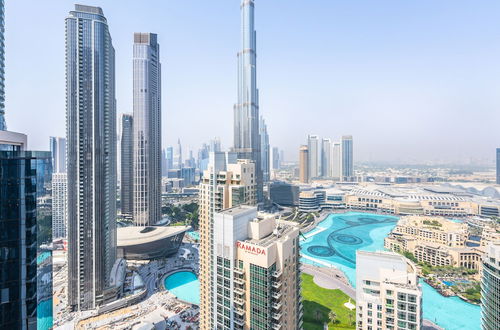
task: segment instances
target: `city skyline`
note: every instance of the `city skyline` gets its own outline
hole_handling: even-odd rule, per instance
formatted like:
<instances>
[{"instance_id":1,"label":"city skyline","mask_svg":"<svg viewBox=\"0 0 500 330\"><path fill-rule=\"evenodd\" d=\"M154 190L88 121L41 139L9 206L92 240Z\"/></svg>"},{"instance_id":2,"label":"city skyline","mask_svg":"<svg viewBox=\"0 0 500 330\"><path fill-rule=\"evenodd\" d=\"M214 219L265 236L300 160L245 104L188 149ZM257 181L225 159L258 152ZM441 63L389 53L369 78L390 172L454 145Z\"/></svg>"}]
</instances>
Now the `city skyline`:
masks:
<instances>
[{"instance_id":1,"label":"city skyline","mask_svg":"<svg viewBox=\"0 0 500 330\"><path fill-rule=\"evenodd\" d=\"M352 134L357 137L357 161L411 161L476 162L493 161L496 136L493 123L500 120L495 92L499 83L500 67L493 58L500 56L500 49L492 41L498 28L491 13L500 5L490 2L481 9L464 4L445 14L446 4L400 4L389 10L375 10L370 3L363 4L367 11L353 12L360 5L334 4L321 1L313 4L290 3L288 9L280 13L278 4L259 3L257 23L259 27L259 77L261 112L268 125L271 145L284 149L288 160L298 160L297 147L310 130L321 136ZM151 31L160 34L166 63L163 107L163 145L174 145L179 136L188 150L197 150L203 142L219 135L225 148L232 146L232 131L229 126L214 132L210 127L218 115L230 117L235 100L236 62L235 55L239 47L237 3L225 1L213 5L172 2L159 4L159 12L168 15L167 19L156 19L158 13L146 10L130 0L117 4L92 1L105 8L112 26L123 26L114 32L117 55L117 85L118 113L132 111L132 100L130 35L136 30ZM73 3L61 0L45 4L27 1L6 3L7 85L6 117L9 128L14 131L30 131L30 149L46 149L48 135L64 136L64 103L58 95L64 95L64 75L63 58L64 34L56 18L66 13ZM34 41L32 47L46 65L32 68L17 41L24 36L35 39L38 32L55 36L41 43ZM20 15L30 18L41 12L48 15L39 31L22 27L12 18ZM207 31L197 31L183 23L187 18L200 19L201 24L208 25ZM208 49L203 67L193 59L201 48ZM33 106L31 99L39 100L32 122L23 120ZM464 32L459 22L476 20L478 25ZM303 32L295 24L302 14L305 23ZM401 18L385 20L385 16L395 12L401 13ZM341 13L354 14L352 24L341 17ZM137 14L131 25L123 22L132 12ZM289 32L272 21L279 12L279 24L289 26ZM399 21L409 17L411 12L415 17L402 27ZM54 131L45 132L39 124L46 122ZM206 90L203 83L208 77L214 77ZM343 31L343 36L331 37L333 31ZM31 91L35 97L25 99L26 90ZM336 76L326 83L324 74ZM372 124L369 129L355 118ZM427 17L428 9L434 9L433 15ZM313 22L312 15L318 15L318 23ZM388 33L384 38L377 36L380 32ZM337 19L326 20L327 13ZM293 82L289 72L293 64ZM463 130L471 133L463 139ZM393 32L394 25L403 31ZM325 26L325 32L320 29L319 22ZM325 73L317 74L319 66ZM389 123L390 129L381 129ZM439 44L446 37L447 43ZM424 22L430 26L423 29Z\"/></svg>"}]
</instances>

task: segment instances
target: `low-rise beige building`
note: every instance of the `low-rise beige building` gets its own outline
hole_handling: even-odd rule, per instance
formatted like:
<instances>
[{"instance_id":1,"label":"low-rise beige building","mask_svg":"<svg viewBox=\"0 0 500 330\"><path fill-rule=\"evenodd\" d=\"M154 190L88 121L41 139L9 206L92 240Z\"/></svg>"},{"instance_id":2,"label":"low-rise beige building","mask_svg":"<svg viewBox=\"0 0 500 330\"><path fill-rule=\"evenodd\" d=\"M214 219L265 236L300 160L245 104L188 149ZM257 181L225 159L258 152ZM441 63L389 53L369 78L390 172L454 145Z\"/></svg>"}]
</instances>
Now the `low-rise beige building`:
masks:
<instances>
[{"instance_id":1,"label":"low-rise beige building","mask_svg":"<svg viewBox=\"0 0 500 330\"><path fill-rule=\"evenodd\" d=\"M463 267L476 270L481 270L481 262L484 251L484 247L471 247L465 246L465 242L468 238L469 233L467 224L454 222L445 218L408 216L401 219L391 233L385 238L384 243L385 248L397 252L411 252L419 262L424 262L433 266L444 266Z\"/></svg>"},{"instance_id":2,"label":"low-rise beige building","mask_svg":"<svg viewBox=\"0 0 500 330\"><path fill-rule=\"evenodd\" d=\"M481 246L488 246L493 243L499 242L500 240L500 232L492 225L488 226L484 226L482 231L481 238Z\"/></svg>"},{"instance_id":3,"label":"low-rise beige building","mask_svg":"<svg viewBox=\"0 0 500 330\"><path fill-rule=\"evenodd\" d=\"M463 223L454 222L442 217L412 216L405 216L400 219L392 232L398 234L406 235L421 241L440 244L452 247L464 247L469 234L467 224Z\"/></svg>"}]
</instances>

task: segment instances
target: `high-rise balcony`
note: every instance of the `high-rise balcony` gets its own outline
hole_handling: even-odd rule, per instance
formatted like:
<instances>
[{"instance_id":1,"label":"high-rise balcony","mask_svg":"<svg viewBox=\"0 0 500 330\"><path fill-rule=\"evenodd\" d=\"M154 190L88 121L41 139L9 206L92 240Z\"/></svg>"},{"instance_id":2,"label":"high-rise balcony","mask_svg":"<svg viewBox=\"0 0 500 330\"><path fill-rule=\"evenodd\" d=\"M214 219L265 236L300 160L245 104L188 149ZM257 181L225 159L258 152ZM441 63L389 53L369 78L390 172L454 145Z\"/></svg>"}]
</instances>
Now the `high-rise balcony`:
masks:
<instances>
[{"instance_id":1,"label":"high-rise balcony","mask_svg":"<svg viewBox=\"0 0 500 330\"><path fill-rule=\"evenodd\" d=\"M277 300L278 300L280 299L282 295L281 292L273 292L272 295L273 298Z\"/></svg>"},{"instance_id":2,"label":"high-rise balcony","mask_svg":"<svg viewBox=\"0 0 500 330\"><path fill-rule=\"evenodd\" d=\"M282 285L282 283L280 282L272 282L272 287L276 289L279 289Z\"/></svg>"},{"instance_id":3,"label":"high-rise balcony","mask_svg":"<svg viewBox=\"0 0 500 330\"><path fill-rule=\"evenodd\" d=\"M244 285L245 283L245 281L243 279L236 277L235 276L234 281L235 283L239 285Z\"/></svg>"},{"instance_id":4,"label":"high-rise balcony","mask_svg":"<svg viewBox=\"0 0 500 330\"><path fill-rule=\"evenodd\" d=\"M278 279L281 277L282 273L281 269L280 271L275 271L272 273L272 277Z\"/></svg>"},{"instance_id":5,"label":"high-rise balcony","mask_svg":"<svg viewBox=\"0 0 500 330\"><path fill-rule=\"evenodd\" d=\"M282 304L281 302L275 302L273 303L272 304L272 308L278 310L281 308Z\"/></svg>"},{"instance_id":6,"label":"high-rise balcony","mask_svg":"<svg viewBox=\"0 0 500 330\"><path fill-rule=\"evenodd\" d=\"M245 295L245 291L239 288L234 288L234 290L233 290L235 294L239 296L243 296Z\"/></svg>"},{"instance_id":7,"label":"high-rise balcony","mask_svg":"<svg viewBox=\"0 0 500 330\"><path fill-rule=\"evenodd\" d=\"M245 320L244 319L239 317L235 317L234 319L234 323L240 326L240 327L244 327L245 323Z\"/></svg>"},{"instance_id":8,"label":"high-rise balcony","mask_svg":"<svg viewBox=\"0 0 500 330\"><path fill-rule=\"evenodd\" d=\"M280 312L276 313L272 313L272 318L275 320L280 320L282 316L282 313Z\"/></svg>"},{"instance_id":9,"label":"high-rise balcony","mask_svg":"<svg viewBox=\"0 0 500 330\"><path fill-rule=\"evenodd\" d=\"M234 268L234 273L238 274L239 275L244 275L245 272L244 269L240 268Z\"/></svg>"},{"instance_id":10,"label":"high-rise balcony","mask_svg":"<svg viewBox=\"0 0 500 330\"><path fill-rule=\"evenodd\" d=\"M243 306L245 304L245 300L238 298L234 298L234 300L236 304L236 305Z\"/></svg>"},{"instance_id":11,"label":"high-rise balcony","mask_svg":"<svg viewBox=\"0 0 500 330\"><path fill-rule=\"evenodd\" d=\"M237 315L243 316L245 313L245 311L241 308L235 308L234 310Z\"/></svg>"},{"instance_id":12,"label":"high-rise balcony","mask_svg":"<svg viewBox=\"0 0 500 330\"><path fill-rule=\"evenodd\" d=\"M275 330L280 330L282 327L281 323L273 323L272 325L272 329Z\"/></svg>"}]
</instances>

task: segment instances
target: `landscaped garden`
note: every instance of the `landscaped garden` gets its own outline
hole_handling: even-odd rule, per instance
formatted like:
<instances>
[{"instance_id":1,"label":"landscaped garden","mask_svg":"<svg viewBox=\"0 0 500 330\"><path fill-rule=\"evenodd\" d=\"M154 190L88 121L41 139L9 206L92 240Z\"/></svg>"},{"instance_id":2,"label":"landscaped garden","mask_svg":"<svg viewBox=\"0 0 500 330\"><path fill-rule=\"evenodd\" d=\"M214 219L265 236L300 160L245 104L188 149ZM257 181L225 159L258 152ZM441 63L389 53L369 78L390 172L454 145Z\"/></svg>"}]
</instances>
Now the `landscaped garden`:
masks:
<instances>
[{"instance_id":1,"label":"landscaped garden","mask_svg":"<svg viewBox=\"0 0 500 330\"><path fill-rule=\"evenodd\" d=\"M338 289L333 290L323 288L315 284L313 280L313 276L306 274L302 274L302 291L304 311L303 326L305 330L323 330L324 323L328 323L328 329L355 329L355 309L351 310L347 308L344 304L350 302L355 306L355 302L345 293Z\"/></svg>"}]
</instances>

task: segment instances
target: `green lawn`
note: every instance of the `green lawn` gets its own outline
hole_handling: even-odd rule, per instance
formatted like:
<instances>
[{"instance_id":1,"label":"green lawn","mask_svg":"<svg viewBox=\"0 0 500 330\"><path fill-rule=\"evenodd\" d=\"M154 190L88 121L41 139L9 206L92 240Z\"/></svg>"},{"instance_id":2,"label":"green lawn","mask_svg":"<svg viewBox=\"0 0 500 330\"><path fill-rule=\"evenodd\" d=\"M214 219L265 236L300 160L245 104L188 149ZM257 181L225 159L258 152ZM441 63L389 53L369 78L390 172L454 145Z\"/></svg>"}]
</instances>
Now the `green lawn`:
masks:
<instances>
[{"instance_id":1,"label":"green lawn","mask_svg":"<svg viewBox=\"0 0 500 330\"><path fill-rule=\"evenodd\" d=\"M304 311L304 330L323 330L323 323L328 322L329 329L355 329L349 318L350 312L352 316L352 322L355 322L355 309L351 313L343 304L349 301L349 296L337 289L333 290L327 289L320 287L313 282L313 276L306 274L302 274L302 291ZM334 324L329 322L328 315L332 309L337 315L337 322ZM356 304L352 299L351 303Z\"/></svg>"}]
</instances>

